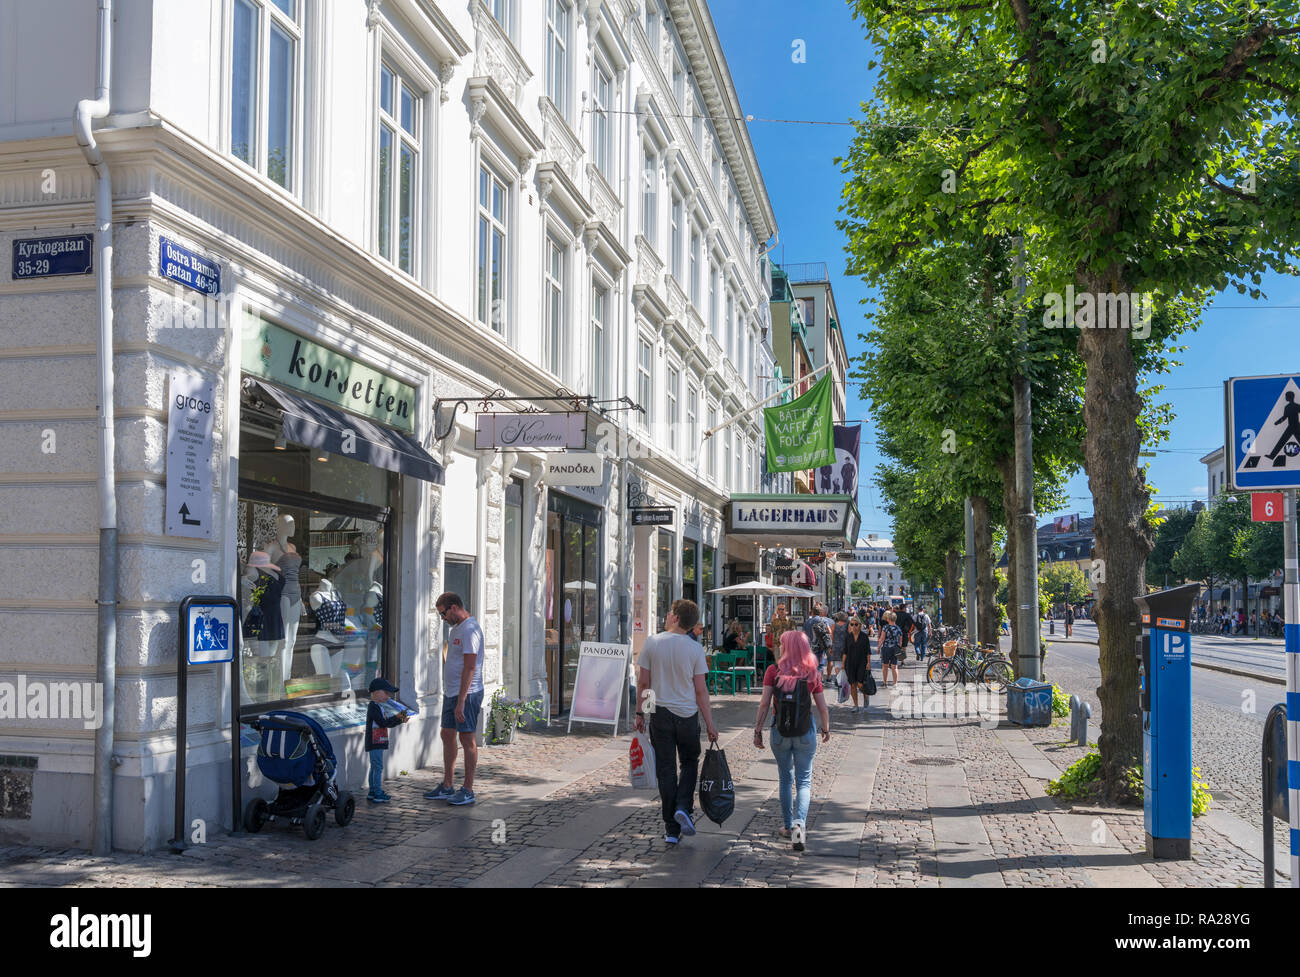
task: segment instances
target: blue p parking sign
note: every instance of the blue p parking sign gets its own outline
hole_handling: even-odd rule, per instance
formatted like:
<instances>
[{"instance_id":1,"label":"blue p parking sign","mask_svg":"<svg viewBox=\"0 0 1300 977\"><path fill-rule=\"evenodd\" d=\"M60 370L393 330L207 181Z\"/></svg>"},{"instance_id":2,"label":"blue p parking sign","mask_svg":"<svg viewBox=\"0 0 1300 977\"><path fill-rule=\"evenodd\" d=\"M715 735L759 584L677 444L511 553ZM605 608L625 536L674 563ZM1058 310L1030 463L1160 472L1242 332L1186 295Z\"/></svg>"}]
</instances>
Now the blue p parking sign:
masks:
<instances>
[{"instance_id":1,"label":"blue p parking sign","mask_svg":"<svg viewBox=\"0 0 1300 977\"><path fill-rule=\"evenodd\" d=\"M1229 379L1225 384L1227 471L1230 487L1241 490L1291 488L1300 487L1300 375L1275 375Z\"/></svg>"}]
</instances>

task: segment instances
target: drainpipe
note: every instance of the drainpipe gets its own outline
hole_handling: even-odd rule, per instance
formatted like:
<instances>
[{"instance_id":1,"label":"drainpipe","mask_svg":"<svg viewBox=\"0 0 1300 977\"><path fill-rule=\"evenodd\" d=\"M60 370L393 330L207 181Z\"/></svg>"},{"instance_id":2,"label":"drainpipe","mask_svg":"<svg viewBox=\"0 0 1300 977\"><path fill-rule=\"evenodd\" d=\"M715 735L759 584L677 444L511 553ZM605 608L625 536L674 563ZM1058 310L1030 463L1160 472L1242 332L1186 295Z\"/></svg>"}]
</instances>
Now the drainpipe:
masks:
<instances>
[{"instance_id":1,"label":"drainpipe","mask_svg":"<svg viewBox=\"0 0 1300 977\"><path fill-rule=\"evenodd\" d=\"M92 120L105 118L110 110L112 0L98 0L98 79L95 99L78 101L75 119L76 139L88 164L95 170L95 263L98 316L99 418L100 473L98 482L100 527L98 585L97 681L103 690L102 722L96 733L93 785L93 854L104 855L112 852L116 652L116 609L118 550L114 463L114 403L112 313L112 194L110 173L92 134Z\"/></svg>"}]
</instances>

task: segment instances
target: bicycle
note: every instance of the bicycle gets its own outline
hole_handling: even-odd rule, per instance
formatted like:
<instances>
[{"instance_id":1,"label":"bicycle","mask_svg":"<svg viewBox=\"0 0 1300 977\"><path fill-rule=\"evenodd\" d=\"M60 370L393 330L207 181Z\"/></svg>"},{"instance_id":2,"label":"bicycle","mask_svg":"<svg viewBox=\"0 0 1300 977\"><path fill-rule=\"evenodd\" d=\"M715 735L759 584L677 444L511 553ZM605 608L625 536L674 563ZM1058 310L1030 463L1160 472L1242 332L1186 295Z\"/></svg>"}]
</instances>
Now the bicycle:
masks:
<instances>
[{"instance_id":1,"label":"bicycle","mask_svg":"<svg viewBox=\"0 0 1300 977\"><path fill-rule=\"evenodd\" d=\"M968 645L959 645L957 651L951 658L941 657L933 661L927 669L927 682L936 689L943 692L951 691L958 683L982 685L987 691L999 694L1005 692L1014 679L1010 660L999 649L972 647Z\"/></svg>"}]
</instances>

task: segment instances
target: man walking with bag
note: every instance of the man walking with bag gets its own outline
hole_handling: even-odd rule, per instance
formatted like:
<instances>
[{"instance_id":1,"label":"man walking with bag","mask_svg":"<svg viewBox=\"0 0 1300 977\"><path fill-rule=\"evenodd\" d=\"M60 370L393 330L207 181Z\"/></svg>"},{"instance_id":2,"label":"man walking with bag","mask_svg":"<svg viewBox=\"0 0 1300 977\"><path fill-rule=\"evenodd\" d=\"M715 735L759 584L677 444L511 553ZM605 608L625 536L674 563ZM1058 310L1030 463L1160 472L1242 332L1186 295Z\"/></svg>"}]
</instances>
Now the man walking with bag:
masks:
<instances>
[{"instance_id":1,"label":"man walking with bag","mask_svg":"<svg viewBox=\"0 0 1300 977\"><path fill-rule=\"evenodd\" d=\"M715 743L719 736L713 722L706 679L708 669L703 648L688 636L699 619L699 608L694 602L682 599L674 602L666 618L664 631L646 639L639 656L638 667L636 728L640 733L646 730L646 713L650 713L649 732L653 748L665 828L665 843L674 847L682 835L689 836L697 833L692 819L700 749L699 717L702 712L709 741Z\"/></svg>"}]
</instances>

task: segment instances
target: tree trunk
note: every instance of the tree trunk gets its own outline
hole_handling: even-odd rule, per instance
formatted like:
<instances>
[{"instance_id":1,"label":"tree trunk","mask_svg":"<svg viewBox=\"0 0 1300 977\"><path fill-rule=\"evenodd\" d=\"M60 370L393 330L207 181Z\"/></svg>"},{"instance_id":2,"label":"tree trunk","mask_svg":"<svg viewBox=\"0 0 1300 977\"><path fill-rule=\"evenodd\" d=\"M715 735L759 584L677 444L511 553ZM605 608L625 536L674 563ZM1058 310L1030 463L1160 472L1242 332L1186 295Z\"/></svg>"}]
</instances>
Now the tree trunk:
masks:
<instances>
[{"instance_id":1,"label":"tree trunk","mask_svg":"<svg viewBox=\"0 0 1300 977\"><path fill-rule=\"evenodd\" d=\"M1077 348L1088 369L1083 409L1085 466L1094 503L1096 551L1102 578L1097 585L1097 615L1101 684L1097 691L1102 711L1100 745L1103 791L1111 801L1126 796L1124 769L1140 760L1142 751L1135 642L1141 628L1134 599L1145 594L1145 561L1154 543L1144 514L1150 497L1138 464L1141 434L1136 422L1143 403L1137 393L1136 369L1127 328L1081 328ZM1128 292L1128 284L1111 275L1103 277L1085 276L1085 289L1093 294Z\"/></svg>"},{"instance_id":2,"label":"tree trunk","mask_svg":"<svg viewBox=\"0 0 1300 977\"><path fill-rule=\"evenodd\" d=\"M1016 563L1016 521L1013 513L1018 512L1014 473L1014 455L1005 455L997 461L996 465L1003 482L1003 500L1004 510L1007 515L1007 541L1008 567L1007 571L1008 589L1007 609L1009 614L1018 606L1017 599L1018 590L1015 571ZM1018 633L1013 625L1011 637L1011 658L1013 673L1019 679Z\"/></svg>"},{"instance_id":3,"label":"tree trunk","mask_svg":"<svg viewBox=\"0 0 1300 977\"><path fill-rule=\"evenodd\" d=\"M998 626L995 596L996 589L994 573L993 528L990 519L988 498L973 496L972 502L975 544L977 619L978 635L972 636L982 645L997 645L998 635Z\"/></svg>"},{"instance_id":4,"label":"tree trunk","mask_svg":"<svg viewBox=\"0 0 1300 977\"><path fill-rule=\"evenodd\" d=\"M954 626L960 624L960 557L956 550L949 550L946 557L944 572L944 596L942 601L944 622L946 626Z\"/></svg>"}]
</instances>

